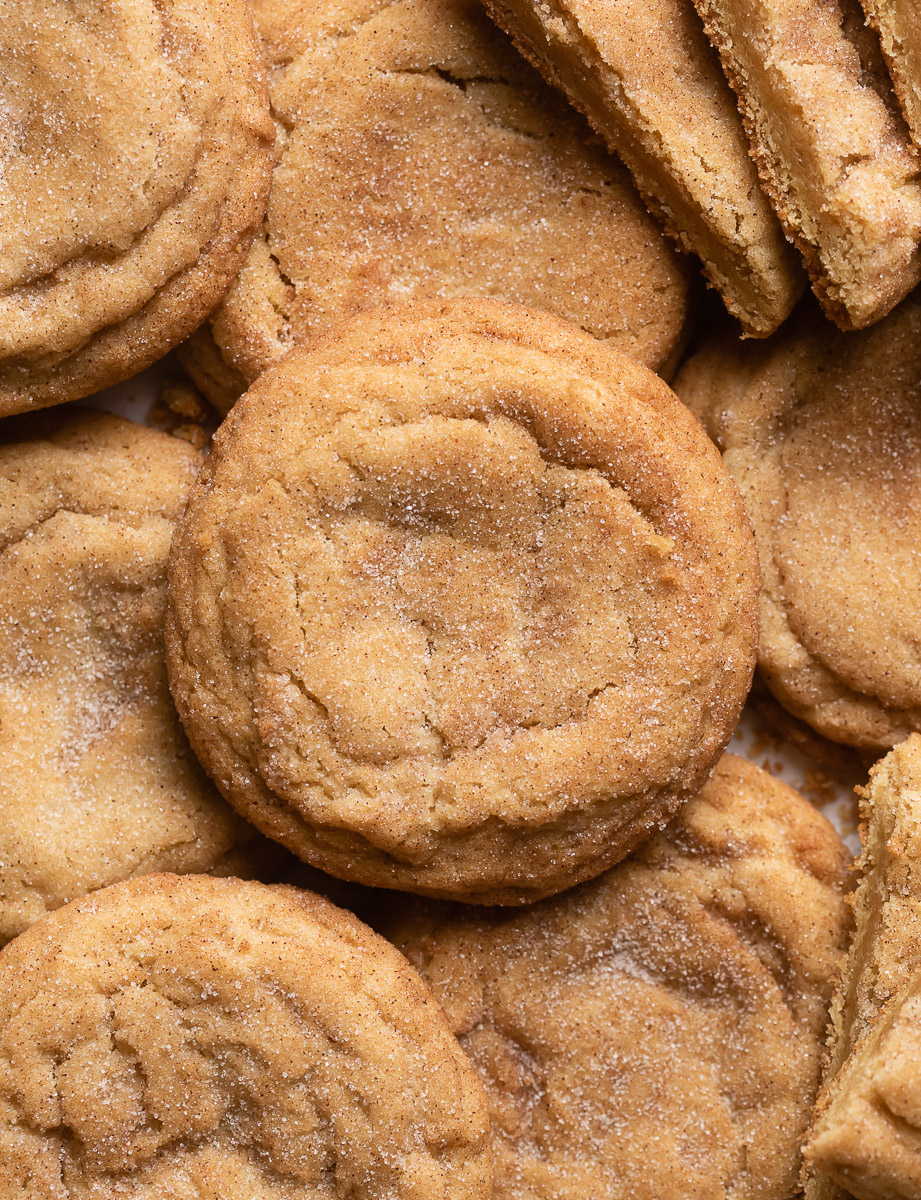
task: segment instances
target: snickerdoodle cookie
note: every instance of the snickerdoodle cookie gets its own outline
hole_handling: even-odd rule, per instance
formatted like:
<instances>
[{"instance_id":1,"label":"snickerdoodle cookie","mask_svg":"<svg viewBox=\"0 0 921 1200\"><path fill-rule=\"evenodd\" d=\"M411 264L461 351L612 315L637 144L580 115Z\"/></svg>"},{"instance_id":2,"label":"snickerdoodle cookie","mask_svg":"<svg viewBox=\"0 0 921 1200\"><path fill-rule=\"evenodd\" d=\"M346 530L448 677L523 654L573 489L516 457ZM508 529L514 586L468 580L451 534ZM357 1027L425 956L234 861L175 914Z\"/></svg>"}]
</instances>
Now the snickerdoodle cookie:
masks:
<instances>
[{"instance_id":1,"label":"snickerdoodle cookie","mask_svg":"<svg viewBox=\"0 0 921 1200\"><path fill-rule=\"evenodd\" d=\"M855 896L856 934L838 981L833 1004L829 1062L806 1154L812 1169L805 1183L808 1200L829 1200L849 1194L887 1200L921 1196L921 1115L918 1111L921 1032L917 994L921 976L921 736L913 735L875 766L861 800L863 854L858 864L863 872Z\"/></svg>"},{"instance_id":2,"label":"snickerdoodle cookie","mask_svg":"<svg viewBox=\"0 0 921 1200\"><path fill-rule=\"evenodd\" d=\"M0 427L0 943L51 910L92 889L150 870L205 871L222 863L245 830L194 761L169 696L162 641L167 557L172 531L201 460L185 443L110 415L63 412L6 420ZM243 871L245 853L227 865Z\"/></svg>"},{"instance_id":3,"label":"snickerdoodle cookie","mask_svg":"<svg viewBox=\"0 0 921 1200\"><path fill-rule=\"evenodd\" d=\"M51 914L0 953L0 1190L5 1197L130 1197L134 1200L285 1200L321 1196L360 1196L367 1200L485 1200L492 1194L487 1111L482 1088L427 988L396 951L357 919L309 892L196 876L155 875L117 885Z\"/></svg>"},{"instance_id":4,"label":"snickerdoodle cookie","mask_svg":"<svg viewBox=\"0 0 921 1200\"><path fill-rule=\"evenodd\" d=\"M860 329L881 319L921 280L921 161L891 95L891 86L872 32L866 29L857 0L694 0L711 39L720 52L726 73L736 91L763 183L786 230L803 255L816 293L830 317L845 329Z\"/></svg>"},{"instance_id":5,"label":"snickerdoodle cookie","mask_svg":"<svg viewBox=\"0 0 921 1200\"><path fill-rule=\"evenodd\" d=\"M521 912L475 910L402 902L387 931L428 981L488 1089L496 1169L495 1200L552 1197L556 1200L777 1200L796 1195L800 1145L817 1085L832 974L846 939L849 913L844 896L849 856L831 825L795 792L744 760L727 755L700 794L685 806L668 829L598 880Z\"/></svg>"},{"instance_id":6,"label":"snickerdoodle cookie","mask_svg":"<svg viewBox=\"0 0 921 1200\"><path fill-rule=\"evenodd\" d=\"M210 323L187 349L183 361L222 411L293 343L359 312L393 301L484 295L552 310L657 370L674 362L688 311L688 272L643 206L624 167L593 144L580 120L540 79L472 0L262 0L253 7L267 56L272 109L283 130L268 214L245 265Z\"/></svg>"},{"instance_id":7,"label":"snickerdoodle cookie","mask_svg":"<svg viewBox=\"0 0 921 1200\"><path fill-rule=\"evenodd\" d=\"M921 369L921 297L912 297L878 326L858 334L840 334L817 314L804 311L788 331L757 345L728 337L715 339L683 368L675 389L705 423L743 493L758 543L763 579L759 667L771 691L788 710L826 737L871 752L883 752L921 727L921 558L921 408L917 398Z\"/></svg>"},{"instance_id":8,"label":"snickerdoodle cookie","mask_svg":"<svg viewBox=\"0 0 921 1200\"><path fill-rule=\"evenodd\" d=\"M921 970L917 970L905 987L884 1007L866 1037L853 1052L836 1080L827 1106L813 1130L812 1139L806 1149L815 1164L830 1172L817 1187L807 1183L806 1200L918 1200L921 1195L921 1040Z\"/></svg>"},{"instance_id":9,"label":"snickerdoodle cookie","mask_svg":"<svg viewBox=\"0 0 921 1200\"><path fill-rule=\"evenodd\" d=\"M245 256L263 213L271 179L273 130L258 44L244 0L15 0L0 0L0 405L1 416L86 395L146 367L195 329L214 307Z\"/></svg>"},{"instance_id":10,"label":"snickerdoodle cookie","mask_svg":"<svg viewBox=\"0 0 921 1200\"><path fill-rule=\"evenodd\" d=\"M860 0L870 24L878 31L881 46L900 105L915 144L921 147L921 25L914 0Z\"/></svg>"},{"instance_id":11,"label":"snickerdoodle cookie","mask_svg":"<svg viewBox=\"0 0 921 1200\"><path fill-rule=\"evenodd\" d=\"M329 873L368 883L481 902L521 903L561 890L615 863L700 786L733 731L753 668L758 585L755 549L738 494L698 423L652 372L556 317L493 300L398 306L353 319L294 352L253 386L222 427L172 548L166 646L173 694L193 745L225 795L262 830Z\"/></svg>"},{"instance_id":12,"label":"snickerdoodle cookie","mask_svg":"<svg viewBox=\"0 0 921 1200\"><path fill-rule=\"evenodd\" d=\"M629 167L642 194L682 246L700 255L705 273L747 332L762 337L774 331L788 316L806 281L796 253L786 242L779 221L760 185L735 100L691 0L606 0L487 0L487 9L551 83L561 87Z\"/></svg>"}]
</instances>

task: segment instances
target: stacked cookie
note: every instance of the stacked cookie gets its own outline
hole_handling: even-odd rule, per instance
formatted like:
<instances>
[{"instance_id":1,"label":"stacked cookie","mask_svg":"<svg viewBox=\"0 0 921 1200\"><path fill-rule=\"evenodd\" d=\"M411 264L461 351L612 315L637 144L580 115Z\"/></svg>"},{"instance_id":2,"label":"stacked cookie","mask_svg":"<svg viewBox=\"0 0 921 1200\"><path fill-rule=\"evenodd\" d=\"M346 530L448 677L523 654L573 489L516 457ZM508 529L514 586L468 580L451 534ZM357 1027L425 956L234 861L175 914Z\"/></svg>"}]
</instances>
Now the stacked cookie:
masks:
<instances>
[{"instance_id":1,"label":"stacked cookie","mask_svg":"<svg viewBox=\"0 0 921 1200\"><path fill-rule=\"evenodd\" d=\"M122 0L0 3L7 73L0 100L0 894L0 1197L472 1200L909 1197L921 1194L917 825L921 781L919 313L918 37L900 4L847 7L660 0L252 0ZM851 857L832 823L786 783L728 750L756 671L784 734L819 757L875 766L863 794L863 876L849 905ZM138 372L182 342L181 362L224 419L210 446L69 403ZM205 403L186 382L165 394L187 422ZM700 309L690 254L726 305Z\"/></svg>"}]
</instances>

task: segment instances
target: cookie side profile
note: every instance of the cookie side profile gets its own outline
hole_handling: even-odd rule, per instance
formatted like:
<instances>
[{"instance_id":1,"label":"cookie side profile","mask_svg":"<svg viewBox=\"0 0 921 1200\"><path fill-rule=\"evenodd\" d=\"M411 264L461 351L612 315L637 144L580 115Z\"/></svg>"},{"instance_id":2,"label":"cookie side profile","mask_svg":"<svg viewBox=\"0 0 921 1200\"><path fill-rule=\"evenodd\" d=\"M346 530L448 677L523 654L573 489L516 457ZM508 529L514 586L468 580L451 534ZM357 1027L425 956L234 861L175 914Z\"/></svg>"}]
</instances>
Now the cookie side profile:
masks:
<instances>
[{"instance_id":1,"label":"cookie side profile","mask_svg":"<svg viewBox=\"0 0 921 1200\"><path fill-rule=\"evenodd\" d=\"M810 1200L838 1200L843 1194L838 1185L861 1188L863 1162L871 1190L874 1169L886 1171L886 1123L868 1122L872 1112L862 1106L867 1077L875 1075L880 1087L869 1089L891 1114L910 1122L910 1111L896 1097L905 1094L905 1077L899 1047L904 1037L912 1042L915 1001L897 999L907 988L912 995L921 965L921 736L914 734L875 765L861 801L863 851L857 865L861 873L855 897L856 934L838 979L832 1007L828 1062L805 1157L812 1164L805 1193ZM891 1197L916 1195L921 1158L915 1158L915 1190L881 1193ZM888 1068L876 1069L883 1048L894 1052ZM893 1156L889 1166L904 1164L904 1152ZM890 1000L893 1004L884 1022L879 1015ZM917 1076L908 1090L917 1096ZM898 1142L905 1131L900 1121ZM867 1196L882 1194L868 1189Z\"/></svg>"},{"instance_id":2,"label":"cookie side profile","mask_svg":"<svg viewBox=\"0 0 921 1200\"><path fill-rule=\"evenodd\" d=\"M600 4L585 0L487 0L487 10L551 84L561 88L629 168L642 195L683 249L699 255L706 276L747 333L762 337L772 333L788 316L805 285L805 275L759 182L734 97L690 0L659 0L653 5L621 0Z\"/></svg>"},{"instance_id":3,"label":"cookie side profile","mask_svg":"<svg viewBox=\"0 0 921 1200\"><path fill-rule=\"evenodd\" d=\"M916 973L903 990L885 1006L864 1040L852 1054L837 1077L824 1112L812 1132L808 1152L815 1167L824 1172L830 1191L813 1190L807 1193L811 1200L852 1196L860 1200L916 1200L921 1194L921 1114L918 1107L919 1063L921 1059L921 973Z\"/></svg>"},{"instance_id":4,"label":"cookie side profile","mask_svg":"<svg viewBox=\"0 0 921 1200\"><path fill-rule=\"evenodd\" d=\"M85 396L145 368L192 332L215 306L243 260L262 218L271 182L274 137L259 48L244 0L116 0L103 6L84 0L63 5L37 0L5 0L0 6L0 55L5 65L0 107L11 118L0 125L0 158L5 184L0 190L0 416Z\"/></svg>"},{"instance_id":5,"label":"cookie side profile","mask_svg":"<svg viewBox=\"0 0 921 1200\"><path fill-rule=\"evenodd\" d=\"M734 337L714 337L682 370L674 386L711 433L742 492L758 544L762 575L759 671L779 703L821 735L877 757L921 728L921 663L915 637L921 621L921 566L916 555L921 525L921 415L917 402L917 381L921 367L921 302L914 295L878 326L858 334L839 334L815 312L802 311L790 329L763 343L746 345Z\"/></svg>"},{"instance_id":6,"label":"cookie side profile","mask_svg":"<svg viewBox=\"0 0 921 1200\"><path fill-rule=\"evenodd\" d=\"M916 11L910 0L860 0L870 25L877 31L890 76L914 143L921 147L921 38Z\"/></svg>"},{"instance_id":7,"label":"cookie side profile","mask_svg":"<svg viewBox=\"0 0 921 1200\"><path fill-rule=\"evenodd\" d=\"M487 1200L491 1184L486 1106L481 1087L428 990L397 951L351 915L309 892L199 876L154 875L114 886L54 913L8 945L0 955L0 1181L4 1194L43 1197L129 1195L137 1200L215 1196L227 1200L279 1200L310 1195L359 1195L375 1200Z\"/></svg>"},{"instance_id":8,"label":"cookie side profile","mask_svg":"<svg viewBox=\"0 0 921 1200\"><path fill-rule=\"evenodd\" d=\"M757 0L694 0L711 41L719 51L728 78L736 92L761 178L787 234L801 251L815 291L828 315L843 329L861 329L883 318L921 279L921 163L898 111L887 102L888 80L879 80L856 0Z\"/></svg>"},{"instance_id":9,"label":"cookie side profile","mask_svg":"<svg viewBox=\"0 0 921 1200\"><path fill-rule=\"evenodd\" d=\"M487 1088L493 1133L497 1200L546 1195L572 1200L668 1197L768 1200L796 1194L800 1144L818 1082L822 1042L834 966L845 944L849 923L845 896L849 856L832 827L792 790L746 761L726 755L710 781L664 831L622 863L588 885L515 913L397 902L386 931L429 983Z\"/></svg>"},{"instance_id":10,"label":"cookie side profile","mask_svg":"<svg viewBox=\"0 0 921 1200\"><path fill-rule=\"evenodd\" d=\"M700 786L730 737L749 686L757 637L757 561L741 500L700 426L652 372L549 314L484 300L396 307L356 318L295 351L254 385L221 428L171 552L167 650L172 692L195 750L226 797L264 831L316 866L354 881L485 903L525 903L592 876L623 856Z\"/></svg>"},{"instance_id":11,"label":"cookie side profile","mask_svg":"<svg viewBox=\"0 0 921 1200\"><path fill-rule=\"evenodd\" d=\"M184 443L116 416L63 411L6 420L0 427L0 931L2 943L48 912L88 891L149 870L209 871L231 856L235 871L245 871L250 851L239 843L254 835L223 802L193 757L169 696L162 641L167 557L171 536L202 458Z\"/></svg>"},{"instance_id":12,"label":"cookie side profile","mask_svg":"<svg viewBox=\"0 0 921 1200\"><path fill-rule=\"evenodd\" d=\"M283 131L267 218L241 271L210 323L210 338L203 333L183 352L183 362L221 412L293 344L324 330L337 321L386 303L485 295L553 311L658 370L675 366L688 314L689 271L645 209L622 165L596 146L578 116L546 86L472 0L317 0L310 4L265 0L253 10L266 50L272 108Z\"/></svg>"}]
</instances>

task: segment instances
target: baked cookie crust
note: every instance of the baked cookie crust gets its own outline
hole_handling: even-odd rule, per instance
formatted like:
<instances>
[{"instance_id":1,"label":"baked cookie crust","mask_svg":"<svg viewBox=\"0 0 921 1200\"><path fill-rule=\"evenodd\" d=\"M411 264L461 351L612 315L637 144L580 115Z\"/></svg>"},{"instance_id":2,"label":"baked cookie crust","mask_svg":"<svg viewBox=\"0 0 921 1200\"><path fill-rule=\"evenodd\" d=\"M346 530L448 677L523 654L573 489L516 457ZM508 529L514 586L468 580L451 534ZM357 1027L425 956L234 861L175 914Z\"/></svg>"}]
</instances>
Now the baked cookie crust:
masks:
<instances>
[{"instance_id":1,"label":"baked cookie crust","mask_svg":"<svg viewBox=\"0 0 921 1200\"><path fill-rule=\"evenodd\" d=\"M916 399L921 364L921 300L912 296L882 323L860 334L840 334L815 312L802 311L790 329L763 343L746 345L731 336L716 337L684 366L674 385L723 451L725 462L742 491L758 544L762 575L760 673L779 702L823 736L877 756L921 728L921 669L916 636L921 620L921 568L917 559L921 517L921 413Z\"/></svg>"},{"instance_id":2,"label":"baked cookie crust","mask_svg":"<svg viewBox=\"0 0 921 1200\"><path fill-rule=\"evenodd\" d=\"M681 248L699 255L706 276L747 333L761 337L771 334L788 317L806 282L797 254L787 242L772 206L761 188L734 97L690 0L600 0L487 0L487 10L549 82L560 88L628 166L641 193Z\"/></svg>"},{"instance_id":3,"label":"baked cookie crust","mask_svg":"<svg viewBox=\"0 0 921 1200\"><path fill-rule=\"evenodd\" d=\"M921 147L921 31L919 27L917 11L911 0L861 0L863 9L872 27L877 31L890 76L915 145Z\"/></svg>"},{"instance_id":4,"label":"baked cookie crust","mask_svg":"<svg viewBox=\"0 0 921 1200\"><path fill-rule=\"evenodd\" d=\"M309 892L199 876L154 875L114 886L57 911L8 945L0 956L0 1185L5 1195L102 1197L116 1195L145 1200L212 1196L227 1200L280 1200L309 1195L360 1195L371 1200L488 1200L491 1182L487 1111L481 1086L427 988L396 950L351 915Z\"/></svg>"},{"instance_id":5,"label":"baked cookie crust","mask_svg":"<svg viewBox=\"0 0 921 1200\"><path fill-rule=\"evenodd\" d=\"M551 315L486 300L389 308L348 322L295 352L253 386L221 428L173 547L167 641L171 688L193 745L222 792L261 829L325 871L362 882L487 903L525 903L593 876L624 855L698 789L729 739L750 684L757 633L757 561L740 498L698 423L652 372Z\"/></svg>"},{"instance_id":6,"label":"baked cookie crust","mask_svg":"<svg viewBox=\"0 0 921 1200\"><path fill-rule=\"evenodd\" d=\"M849 856L831 826L799 795L752 764L727 754L710 781L665 830L628 859L588 885L515 913L398 903L386 929L429 983L488 1089L496 1166L495 1200L545 1195L566 1200L619 1200L623 1197L764 1200L796 1195L800 1145L816 1090L832 975L850 925L845 896Z\"/></svg>"},{"instance_id":7,"label":"baked cookie crust","mask_svg":"<svg viewBox=\"0 0 921 1200\"><path fill-rule=\"evenodd\" d=\"M526 304L560 315L655 369L673 369L681 347L688 311L689 270L646 211L623 166L600 148L574 112L552 93L472 0L316 0L308 4L263 0L254 10L267 55L273 115L283 131L267 218L244 266L209 325L182 354L187 369L221 411L294 344L348 317L387 303L481 295Z\"/></svg>"},{"instance_id":8,"label":"baked cookie crust","mask_svg":"<svg viewBox=\"0 0 921 1200\"><path fill-rule=\"evenodd\" d=\"M262 218L271 182L273 133L259 47L244 0L114 0L108 3L5 0L0 6L0 55L5 67L0 92L0 169L0 416L82 397L140 371L189 335L213 309L241 264Z\"/></svg>"},{"instance_id":9,"label":"baked cookie crust","mask_svg":"<svg viewBox=\"0 0 921 1200\"><path fill-rule=\"evenodd\" d=\"M220 798L193 757L170 699L162 644L168 545L202 458L183 442L111 415L62 411L5 420L0 427L0 925L0 943L73 898L124 878L159 869L179 872L247 869L250 850L237 844L255 835Z\"/></svg>"},{"instance_id":10,"label":"baked cookie crust","mask_svg":"<svg viewBox=\"0 0 921 1200\"><path fill-rule=\"evenodd\" d=\"M861 329L885 317L921 280L921 161L891 95L891 87L871 32L866 29L856 0L694 0L711 41L719 51L728 78L736 92L762 182L787 233L801 251L815 291L829 317L845 330Z\"/></svg>"},{"instance_id":11,"label":"baked cookie crust","mask_svg":"<svg viewBox=\"0 0 921 1200\"><path fill-rule=\"evenodd\" d=\"M911 1055L918 1042L916 993L921 961L921 736L914 734L873 767L867 789L860 789L863 852L856 866L861 873L854 900L856 933L840 972L833 1001L825 1077L805 1153L810 1169L805 1179L807 1200L844 1200L849 1194L882 1200L917 1196L921 1169L918 1136L912 1123L918 1088L918 1058Z\"/></svg>"}]
</instances>

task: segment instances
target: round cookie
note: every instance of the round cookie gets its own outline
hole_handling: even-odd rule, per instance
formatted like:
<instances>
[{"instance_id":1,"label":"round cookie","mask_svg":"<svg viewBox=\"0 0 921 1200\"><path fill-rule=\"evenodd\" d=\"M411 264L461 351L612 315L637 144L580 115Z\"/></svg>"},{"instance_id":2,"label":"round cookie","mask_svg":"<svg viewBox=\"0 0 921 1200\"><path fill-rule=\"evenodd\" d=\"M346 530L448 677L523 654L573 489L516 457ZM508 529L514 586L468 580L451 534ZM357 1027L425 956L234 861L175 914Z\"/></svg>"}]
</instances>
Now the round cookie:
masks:
<instances>
[{"instance_id":1,"label":"round cookie","mask_svg":"<svg viewBox=\"0 0 921 1200\"><path fill-rule=\"evenodd\" d=\"M590 884L517 913L400 903L389 932L430 985L488 1090L496 1167L495 1200L540 1196L563 1200L714 1200L773 1200L798 1194L799 1150L818 1085L832 976L848 934L848 853L830 824L796 793L747 761L726 755L710 781L665 830L629 859Z\"/></svg>"},{"instance_id":2,"label":"round cookie","mask_svg":"<svg viewBox=\"0 0 921 1200\"><path fill-rule=\"evenodd\" d=\"M172 692L194 748L226 797L265 832L320 868L360 882L488 903L525 903L591 877L622 857L699 787L733 732L754 669L758 577L754 545L737 492L700 426L652 372L549 314L485 300L395 307L349 321L291 354L253 386L220 430L171 552L167 650Z\"/></svg>"},{"instance_id":3,"label":"round cookie","mask_svg":"<svg viewBox=\"0 0 921 1200\"><path fill-rule=\"evenodd\" d=\"M71 0L1 0L0 55L5 67L0 86L0 405L0 416L81 397L140 371L192 332L215 306L243 260L262 218L271 181L273 132L258 43L245 0Z\"/></svg>"},{"instance_id":4,"label":"round cookie","mask_svg":"<svg viewBox=\"0 0 921 1200\"><path fill-rule=\"evenodd\" d=\"M167 556L172 532L202 458L183 442L113 416L65 411L6 420L0 427L0 934L2 943L51 910L88 891L146 871L247 870L252 850L234 844L254 835L224 803L193 758L169 696L162 641Z\"/></svg>"},{"instance_id":5,"label":"round cookie","mask_svg":"<svg viewBox=\"0 0 921 1200\"><path fill-rule=\"evenodd\" d=\"M266 220L242 270L209 325L184 352L184 363L222 411L292 345L336 321L389 302L485 295L553 311L656 369L674 366L688 311L688 273L637 196L626 170L600 148L577 116L545 86L473 0L260 0L253 9L267 56L273 110L284 131Z\"/></svg>"},{"instance_id":6,"label":"round cookie","mask_svg":"<svg viewBox=\"0 0 921 1200\"><path fill-rule=\"evenodd\" d=\"M841 335L813 311L803 309L792 328L756 348L730 337L712 339L683 369L675 388L706 425L743 493L758 545L763 577L759 663L761 674L780 704L823 736L876 756L921 728L921 656L917 639L921 621L921 411L918 404L918 380L921 375L921 300L913 296L880 324L860 334Z\"/></svg>"},{"instance_id":7,"label":"round cookie","mask_svg":"<svg viewBox=\"0 0 921 1200\"><path fill-rule=\"evenodd\" d=\"M7 946L0 955L0 1189L9 1196L200 1200L281 1200L318 1195L361 1196L367 1200L487 1200L491 1182L486 1105L481 1086L426 986L396 951L354 917L309 892L196 876L154 875L114 886L54 913Z\"/></svg>"}]
</instances>

